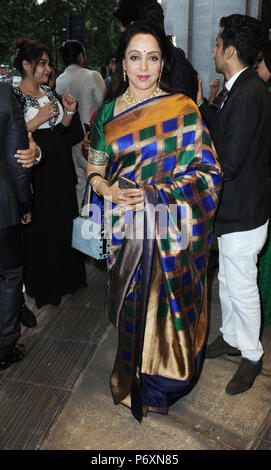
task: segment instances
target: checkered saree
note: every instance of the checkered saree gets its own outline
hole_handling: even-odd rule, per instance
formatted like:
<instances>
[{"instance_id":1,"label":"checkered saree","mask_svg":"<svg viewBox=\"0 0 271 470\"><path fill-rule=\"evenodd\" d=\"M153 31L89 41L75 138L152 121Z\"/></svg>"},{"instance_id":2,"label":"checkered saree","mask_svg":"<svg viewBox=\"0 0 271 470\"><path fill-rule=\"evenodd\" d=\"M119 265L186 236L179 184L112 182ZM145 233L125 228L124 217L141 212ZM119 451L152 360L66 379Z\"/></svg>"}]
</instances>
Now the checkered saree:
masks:
<instances>
[{"instance_id":1,"label":"checkered saree","mask_svg":"<svg viewBox=\"0 0 271 470\"><path fill-rule=\"evenodd\" d=\"M128 212L113 203L112 211L106 214L107 220L112 229L112 235L108 260L109 282L107 305L111 319L118 328L119 338L117 354L111 378L111 386L114 402L129 405L138 421L150 410L166 413L169 405L192 389L199 372L207 326L206 305L206 275L209 250L212 238L212 229L222 184L222 174L208 130L195 104L187 97L181 94L171 94L152 99L102 123L103 110L99 110L96 122L101 136L101 122L104 132L104 149L108 155L107 178L112 185L121 174L143 186L145 197L145 213ZM125 238L124 234L129 224L142 229L141 236ZM94 135L93 141L97 150L103 150L97 146L98 138Z\"/></svg>"}]
</instances>

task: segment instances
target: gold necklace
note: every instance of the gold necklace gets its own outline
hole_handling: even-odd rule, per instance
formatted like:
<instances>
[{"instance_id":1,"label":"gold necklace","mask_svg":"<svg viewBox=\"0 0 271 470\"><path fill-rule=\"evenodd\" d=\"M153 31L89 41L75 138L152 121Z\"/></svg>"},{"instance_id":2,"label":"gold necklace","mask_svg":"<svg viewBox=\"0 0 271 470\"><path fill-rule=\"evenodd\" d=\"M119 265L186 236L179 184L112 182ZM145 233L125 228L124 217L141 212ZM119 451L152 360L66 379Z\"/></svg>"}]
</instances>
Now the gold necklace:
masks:
<instances>
[{"instance_id":1,"label":"gold necklace","mask_svg":"<svg viewBox=\"0 0 271 470\"><path fill-rule=\"evenodd\" d=\"M139 100L131 98L129 92L129 88L124 92L123 97L124 101L129 105L136 105L148 100L155 97L159 96L161 91L160 87L158 85L152 94L146 98Z\"/></svg>"}]
</instances>

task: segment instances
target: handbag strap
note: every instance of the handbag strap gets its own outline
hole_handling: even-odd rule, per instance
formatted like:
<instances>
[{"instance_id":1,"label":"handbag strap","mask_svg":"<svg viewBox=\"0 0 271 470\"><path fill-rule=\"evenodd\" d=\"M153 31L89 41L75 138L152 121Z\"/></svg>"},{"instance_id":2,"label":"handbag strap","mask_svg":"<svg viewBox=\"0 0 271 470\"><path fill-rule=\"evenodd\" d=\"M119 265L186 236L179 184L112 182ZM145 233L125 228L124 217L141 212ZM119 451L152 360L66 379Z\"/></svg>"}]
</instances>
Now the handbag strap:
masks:
<instances>
[{"instance_id":1,"label":"handbag strap","mask_svg":"<svg viewBox=\"0 0 271 470\"><path fill-rule=\"evenodd\" d=\"M80 214L82 215L82 211L85 205L87 203L90 201L91 193L93 190L90 184L90 180L93 176L93 173L87 177L87 179L86 186L81 208ZM102 204L101 215L101 227L103 228L102 233L103 236L102 237L105 242L107 242L107 238L105 237L105 233L104 214L104 203ZM106 252L106 245L104 245L104 249ZM86 199L86 198L88 194L88 198L86 203ZM89 214L89 209L88 212Z\"/></svg>"},{"instance_id":2,"label":"handbag strap","mask_svg":"<svg viewBox=\"0 0 271 470\"><path fill-rule=\"evenodd\" d=\"M82 212L84 205L85 207L86 197L88 193L88 191L91 191L92 189L92 187L90 185L91 173L87 178L85 190L83 199L82 200L81 208L80 213Z\"/></svg>"}]
</instances>

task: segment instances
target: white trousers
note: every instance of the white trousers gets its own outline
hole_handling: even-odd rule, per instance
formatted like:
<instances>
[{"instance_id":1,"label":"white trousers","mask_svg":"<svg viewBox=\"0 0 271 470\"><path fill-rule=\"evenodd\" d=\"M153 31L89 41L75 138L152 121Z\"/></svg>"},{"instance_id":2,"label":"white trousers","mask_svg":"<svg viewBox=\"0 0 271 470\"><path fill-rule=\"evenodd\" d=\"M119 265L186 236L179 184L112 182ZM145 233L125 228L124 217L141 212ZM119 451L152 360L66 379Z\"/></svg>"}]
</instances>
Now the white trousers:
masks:
<instances>
[{"instance_id":1,"label":"white trousers","mask_svg":"<svg viewBox=\"0 0 271 470\"><path fill-rule=\"evenodd\" d=\"M261 323L261 314L260 299L257 281L257 266L258 256L265 243L267 236L268 220L264 225L249 231L235 232L218 237L219 257L219 271L218 275L219 285L219 293L222 312L222 326L220 330L225 341L232 346L238 348L241 352L242 356L253 361L257 361L263 356L263 349L259 339Z\"/></svg>"}]
</instances>

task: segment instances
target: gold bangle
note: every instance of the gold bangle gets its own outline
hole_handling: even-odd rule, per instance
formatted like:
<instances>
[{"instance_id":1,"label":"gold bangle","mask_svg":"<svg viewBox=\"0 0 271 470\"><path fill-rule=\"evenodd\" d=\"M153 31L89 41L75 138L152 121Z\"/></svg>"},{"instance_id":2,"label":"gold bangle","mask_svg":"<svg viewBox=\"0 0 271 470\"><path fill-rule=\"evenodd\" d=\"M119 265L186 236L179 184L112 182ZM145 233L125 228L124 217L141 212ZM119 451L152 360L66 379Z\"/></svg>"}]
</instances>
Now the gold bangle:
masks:
<instances>
[{"instance_id":1,"label":"gold bangle","mask_svg":"<svg viewBox=\"0 0 271 470\"><path fill-rule=\"evenodd\" d=\"M92 185L93 190L97 195L101 195L102 194L98 192L98 188L97 186L103 181L107 181L101 176L100 178L99 176L95 178L94 179L91 185Z\"/></svg>"},{"instance_id":2,"label":"gold bangle","mask_svg":"<svg viewBox=\"0 0 271 470\"><path fill-rule=\"evenodd\" d=\"M100 191L99 193L98 186L99 185L103 182L107 183L106 182L106 179L102 178L104 179L99 180L96 185L96 191L95 191L97 195L103 196L103 193L102 195Z\"/></svg>"}]
</instances>

